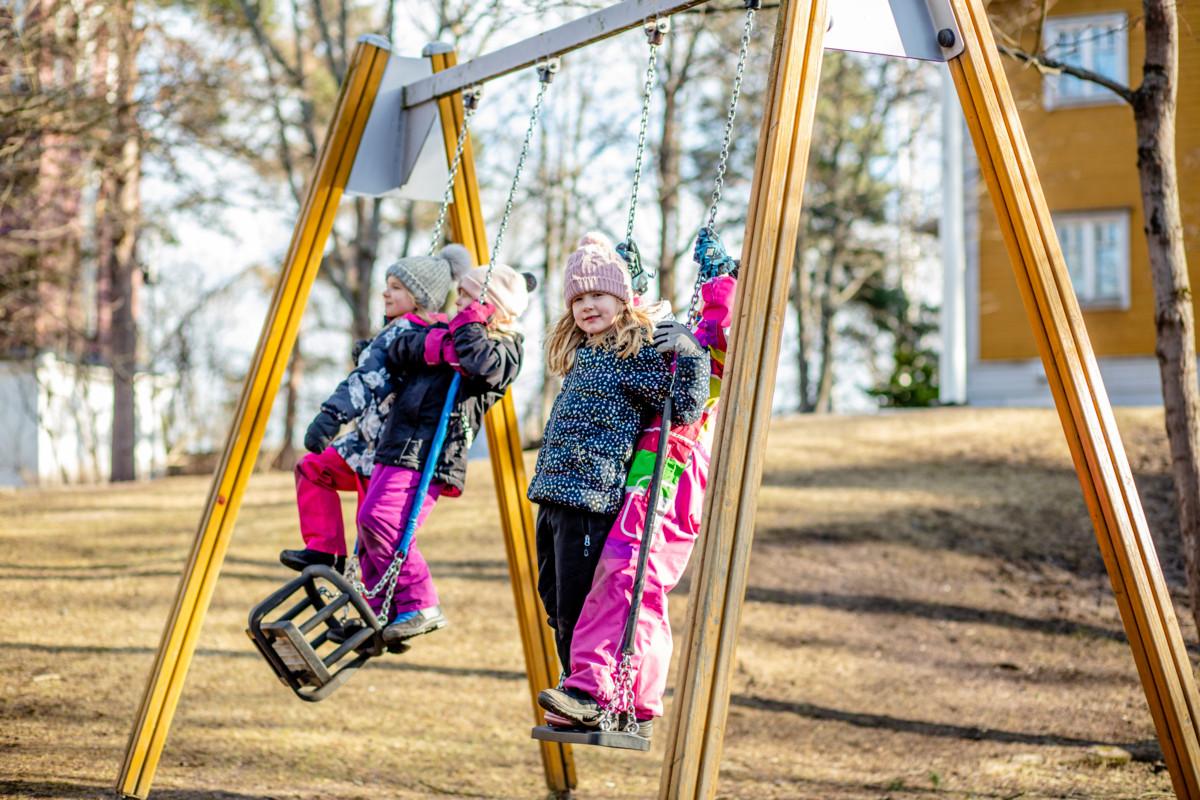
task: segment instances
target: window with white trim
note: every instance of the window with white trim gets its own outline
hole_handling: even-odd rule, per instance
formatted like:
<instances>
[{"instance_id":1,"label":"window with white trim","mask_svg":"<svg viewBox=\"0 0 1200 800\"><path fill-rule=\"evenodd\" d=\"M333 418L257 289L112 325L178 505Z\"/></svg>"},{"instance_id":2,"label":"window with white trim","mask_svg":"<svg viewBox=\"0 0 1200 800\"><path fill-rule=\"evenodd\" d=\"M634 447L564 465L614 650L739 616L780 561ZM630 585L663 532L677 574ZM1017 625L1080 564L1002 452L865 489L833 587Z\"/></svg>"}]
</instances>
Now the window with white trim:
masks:
<instances>
[{"instance_id":1,"label":"window with white trim","mask_svg":"<svg viewBox=\"0 0 1200 800\"><path fill-rule=\"evenodd\" d=\"M1128 18L1124 12L1081 16L1055 17L1046 20L1043 35L1043 49L1046 56L1062 62L1089 70L1122 84L1128 84ZM1116 94L1098 84L1063 74L1046 74L1043 79L1043 101L1046 109L1085 105L1092 105L1122 102Z\"/></svg>"},{"instance_id":2,"label":"window with white trim","mask_svg":"<svg viewBox=\"0 0 1200 800\"><path fill-rule=\"evenodd\" d=\"M1098 212L1072 212L1053 215L1055 228L1062 248L1072 283L1081 306L1085 308L1104 309L1128 309L1130 300L1129 293L1130 255L1128 210Z\"/></svg>"}]
</instances>

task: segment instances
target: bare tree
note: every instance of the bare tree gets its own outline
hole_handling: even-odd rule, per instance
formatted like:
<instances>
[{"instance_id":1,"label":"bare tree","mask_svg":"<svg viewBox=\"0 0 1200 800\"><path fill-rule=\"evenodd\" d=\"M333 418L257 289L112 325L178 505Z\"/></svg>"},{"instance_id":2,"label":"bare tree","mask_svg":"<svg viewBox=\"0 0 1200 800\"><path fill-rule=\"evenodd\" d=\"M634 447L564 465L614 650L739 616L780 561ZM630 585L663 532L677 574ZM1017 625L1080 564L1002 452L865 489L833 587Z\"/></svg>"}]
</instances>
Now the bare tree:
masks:
<instances>
[{"instance_id":1,"label":"bare tree","mask_svg":"<svg viewBox=\"0 0 1200 800\"><path fill-rule=\"evenodd\" d=\"M1183 540L1192 617L1200 624L1200 390L1197 383L1194 310L1184 242L1176 160L1175 125L1179 79L1179 23L1176 3L1171 0L1143 0L1144 53L1141 85L1135 88L1046 53L1043 47L1041 33L1047 13L1047 0L1021 5L1019 15L993 20L1004 42L1000 52L1045 74L1063 74L1104 87L1131 106L1138 138L1136 155L1155 304L1156 347L1165 411L1165 421L1179 510L1180 535ZM1033 49L1023 47L1021 32L1033 27Z\"/></svg>"}]
</instances>

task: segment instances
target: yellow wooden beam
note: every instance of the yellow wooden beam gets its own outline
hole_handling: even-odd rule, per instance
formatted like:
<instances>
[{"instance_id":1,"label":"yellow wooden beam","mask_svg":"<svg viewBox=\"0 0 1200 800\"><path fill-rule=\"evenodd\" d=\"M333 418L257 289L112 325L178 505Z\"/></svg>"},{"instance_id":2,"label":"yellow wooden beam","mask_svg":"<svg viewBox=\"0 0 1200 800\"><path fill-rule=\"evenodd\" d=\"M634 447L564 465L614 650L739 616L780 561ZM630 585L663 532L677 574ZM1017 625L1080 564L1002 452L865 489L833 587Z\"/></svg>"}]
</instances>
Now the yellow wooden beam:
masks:
<instances>
[{"instance_id":1,"label":"yellow wooden beam","mask_svg":"<svg viewBox=\"0 0 1200 800\"><path fill-rule=\"evenodd\" d=\"M760 484L784 317L788 306L788 290L818 88L825 23L825 0L785 0L780 7L742 255L742 265L708 487L703 512L702 547L690 598L659 796L666 800L712 797L715 792L729 700L731 670L746 583L755 512L755 497Z\"/></svg>"},{"instance_id":2,"label":"yellow wooden beam","mask_svg":"<svg viewBox=\"0 0 1200 800\"><path fill-rule=\"evenodd\" d=\"M389 53L373 45L359 43L340 93L337 106L300 214L227 442L159 648L127 747L116 788L124 796L144 798L148 795L247 484L255 463L272 405L299 331L300 320L368 117Z\"/></svg>"},{"instance_id":3,"label":"yellow wooden beam","mask_svg":"<svg viewBox=\"0 0 1200 800\"><path fill-rule=\"evenodd\" d=\"M950 0L964 40L965 50L950 66L1011 259L1017 281L1056 404L1177 796L1200 800L1200 732L1197 727L1198 698L1193 674L1168 592L1057 237L983 5L977 0Z\"/></svg>"},{"instance_id":4,"label":"yellow wooden beam","mask_svg":"<svg viewBox=\"0 0 1200 800\"><path fill-rule=\"evenodd\" d=\"M536 588L537 580L535 530L531 506L525 495L527 483L514 404L510 390L485 416L489 448L518 622L525 657L533 724L541 724L541 712L536 703L537 692L557 684L559 666L552 631L545 622ZM454 187L454 203L449 215L453 239L468 247L480 263L487 263L489 255L470 140L468 135ZM567 792L577 784L571 746L552 742L539 742L547 786L554 792ZM452 158L464 117L461 94L439 100L442 131L448 159ZM453 66L457 60L453 51L430 53L433 71L440 71Z\"/></svg>"}]
</instances>

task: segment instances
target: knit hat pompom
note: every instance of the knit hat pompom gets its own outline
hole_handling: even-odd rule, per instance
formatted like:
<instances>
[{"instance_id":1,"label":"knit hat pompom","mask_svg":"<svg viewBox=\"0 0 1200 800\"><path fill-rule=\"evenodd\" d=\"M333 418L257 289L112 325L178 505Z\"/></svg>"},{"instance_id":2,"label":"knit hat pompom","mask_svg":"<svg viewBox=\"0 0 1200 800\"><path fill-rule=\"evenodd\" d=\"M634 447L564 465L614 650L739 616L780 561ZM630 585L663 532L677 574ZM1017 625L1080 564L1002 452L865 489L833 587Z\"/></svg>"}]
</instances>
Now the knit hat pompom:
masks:
<instances>
[{"instance_id":1,"label":"knit hat pompom","mask_svg":"<svg viewBox=\"0 0 1200 800\"><path fill-rule=\"evenodd\" d=\"M583 234L576 247L581 248L591 245L612 250L614 247L611 241L603 233L593 231Z\"/></svg>"},{"instance_id":2,"label":"knit hat pompom","mask_svg":"<svg viewBox=\"0 0 1200 800\"><path fill-rule=\"evenodd\" d=\"M451 244L442 249L436 256L414 256L400 259L389 266L386 275L399 281L408 289L417 305L422 309L435 310L443 305L457 282L471 270L473 258L464 246L457 244Z\"/></svg>"},{"instance_id":3,"label":"knit hat pompom","mask_svg":"<svg viewBox=\"0 0 1200 800\"><path fill-rule=\"evenodd\" d=\"M564 274L563 297L568 309L575 297L585 293L597 291L611 294L626 303L630 302L632 295L631 280L626 263L617 252L608 238L597 232L589 232L580 239L578 247L568 258Z\"/></svg>"},{"instance_id":4,"label":"knit hat pompom","mask_svg":"<svg viewBox=\"0 0 1200 800\"><path fill-rule=\"evenodd\" d=\"M438 257L448 262L452 277L455 282L460 281L474 266L474 260L469 251L461 244L451 243L441 250Z\"/></svg>"}]
</instances>

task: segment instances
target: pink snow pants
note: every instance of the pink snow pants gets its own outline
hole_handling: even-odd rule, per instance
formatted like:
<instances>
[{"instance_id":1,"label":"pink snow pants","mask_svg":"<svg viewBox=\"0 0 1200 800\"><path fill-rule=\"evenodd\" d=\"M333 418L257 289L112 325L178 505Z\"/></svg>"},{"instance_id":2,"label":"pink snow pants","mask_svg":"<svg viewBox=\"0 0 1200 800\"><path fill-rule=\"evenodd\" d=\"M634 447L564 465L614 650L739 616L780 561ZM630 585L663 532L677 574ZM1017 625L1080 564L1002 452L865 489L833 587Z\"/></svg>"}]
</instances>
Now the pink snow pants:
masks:
<instances>
[{"instance_id":1,"label":"pink snow pants","mask_svg":"<svg viewBox=\"0 0 1200 800\"><path fill-rule=\"evenodd\" d=\"M307 548L343 557L347 552L341 502L339 491L357 491L360 508L366 491L366 480L350 467L332 446L318 454L309 453L295 466L294 473L301 534Z\"/></svg>"},{"instance_id":2,"label":"pink snow pants","mask_svg":"<svg viewBox=\"0 0 1200 800\"><path fill-rule=\"evenodd\" d=\"M402 536L414 503L421 475L418 471L376 463L358 514L359 540L359 563L363 584L369 589L374 587L393 560L396 545ZM397 579L391 612L387 616L392 620L396 615L439 605L439 600L426 562L420 552L414 536ZM423 524L442 491L444 485L433 481L421 507L418 525ZM368 601L372 609L379 614L385 597L383 592Z\"/></svg>"},{"instance_id":3,"label":"pink snow pants","mask_svg":"<svg viewBox=\"0 0 1200 800\"><path fill-rule=\"evenodd\" d=\"M633 654L635 714L639 720L661 715L672 650L672 639L666 595L676 586L686 567L699 531L710 457L710 435L700 438L680 479L673 503L667 510L649 556ZM641 542L627 531L640 532L647 517L648 493L627 493L619 516L607 538L572 641L570 673L563 686L583 690L603 704L611 701L625 623L629 610Z\"/></svg>"}]
</instances>

